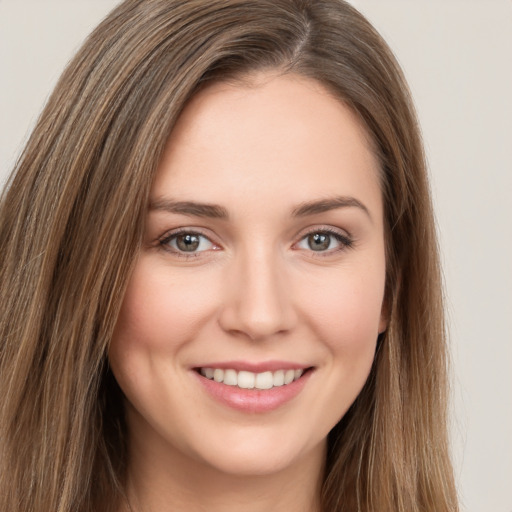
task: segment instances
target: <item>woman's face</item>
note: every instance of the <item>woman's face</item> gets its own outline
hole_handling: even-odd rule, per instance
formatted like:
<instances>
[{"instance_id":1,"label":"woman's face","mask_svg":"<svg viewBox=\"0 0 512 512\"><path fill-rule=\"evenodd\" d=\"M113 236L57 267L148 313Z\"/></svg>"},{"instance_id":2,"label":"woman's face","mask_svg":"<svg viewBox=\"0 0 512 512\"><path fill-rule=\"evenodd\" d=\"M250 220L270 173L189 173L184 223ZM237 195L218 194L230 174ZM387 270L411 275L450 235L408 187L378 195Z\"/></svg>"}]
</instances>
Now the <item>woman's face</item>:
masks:
<instances>
[{"instance_id":1,"label":"woman's face","mask_svg":"<svg viewBox=\"0 0 512 512\"><path fill-rule=\"evenodd\" d=\"M110 351L111 367L126 397L130 438L139 452L162 458L166 454L232 474L270 474L324 452L327 434L354 401L369 375L379 334L387 326L383 309L385 258L382 203L378 165L356 115L313 80L291 75L261 75L254 78L252 85L214 84L200 92L184 110L171 136L153 186L143 246L130 279Z\"/></svg>"}]
</instances>

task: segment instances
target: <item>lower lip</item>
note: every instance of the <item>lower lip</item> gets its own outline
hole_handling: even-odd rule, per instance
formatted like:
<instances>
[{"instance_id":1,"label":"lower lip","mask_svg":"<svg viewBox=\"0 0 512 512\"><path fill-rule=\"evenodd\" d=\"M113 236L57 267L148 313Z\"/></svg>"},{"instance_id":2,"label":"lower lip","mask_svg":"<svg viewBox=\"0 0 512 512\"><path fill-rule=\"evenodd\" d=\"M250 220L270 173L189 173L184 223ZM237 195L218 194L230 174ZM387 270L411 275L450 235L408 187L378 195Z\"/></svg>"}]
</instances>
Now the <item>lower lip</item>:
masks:
<instances>
[{"instance_id":1,"label":"lower lip","mask_svg":"<svg viewBox=\"0 0 512 512\"><path fill-rule=\"evenodd\" d=\"M312 370L308 370L297 380L289 384L272 388L267 390L247 389L243 389L236 386L231 386L208 379L194 370L194 373L207 393L219 402L231 408L247 413L261 413L273 411L279 408L297 396L302 390L312 374Z\"/></svg>"}]
</instances>

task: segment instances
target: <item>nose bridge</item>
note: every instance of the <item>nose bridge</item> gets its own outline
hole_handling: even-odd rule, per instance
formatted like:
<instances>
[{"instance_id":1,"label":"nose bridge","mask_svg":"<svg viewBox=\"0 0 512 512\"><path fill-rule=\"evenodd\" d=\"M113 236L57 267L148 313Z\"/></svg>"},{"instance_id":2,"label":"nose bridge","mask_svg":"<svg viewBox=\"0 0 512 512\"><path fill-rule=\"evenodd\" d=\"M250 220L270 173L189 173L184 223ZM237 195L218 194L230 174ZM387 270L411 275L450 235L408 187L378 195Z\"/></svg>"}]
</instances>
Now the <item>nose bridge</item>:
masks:
<instances>
[{"instance_id":1,"label":"nose bridge","mask_svg":"<svg viewBox=\"0 0 512 512\"><path fill-rule=\"evenodd\" d=\"M252 244L239 251L230 269L229 289L222 317L225 330L244 332L250 339L258 339L289 330L293 326L294 316L286 270L281 255L267 244Z\"/></svg>"}]
</instances>

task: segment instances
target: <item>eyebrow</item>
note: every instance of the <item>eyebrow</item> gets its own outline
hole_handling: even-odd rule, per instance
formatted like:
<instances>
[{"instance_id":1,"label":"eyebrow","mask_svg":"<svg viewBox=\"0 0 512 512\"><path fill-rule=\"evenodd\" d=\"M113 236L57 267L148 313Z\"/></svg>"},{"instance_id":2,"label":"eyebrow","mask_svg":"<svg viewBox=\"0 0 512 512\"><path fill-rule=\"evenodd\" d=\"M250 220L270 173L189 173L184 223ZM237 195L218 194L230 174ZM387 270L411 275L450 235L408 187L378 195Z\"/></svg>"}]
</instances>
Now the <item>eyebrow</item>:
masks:
<instances>
[{"instance_id":1,"label":"eyebrow","mask_svg":"<svg viewBox=\"0 0 512 512\"><path fill-rule=\"evenodd\" d=\"M162 198L150 202L149 211L161 211L192 216L222 219L226 220L230 217L227 209L219 205L206 203L200 203L192 201L175 201L170 199ZM317 214L340 208L356 207L363 211L372 220L369 210L364 204L355 198L344 196L337 196L337 197L321 199L302 203L292 210L292 217L303 217Z\"/></svg>"},{"instance_id":2,"label":"eyebrow","mask_svg":"<svg viewBox=\"0 0 512 512\"><path fill-rule=\"evenodd\" d=\"M200 203L189 201L175 201L168 199L159 199L150 202L149 209L151 211L165 211L171 213L181 214L193 216L224 219L228 219L228 212L224 207L214 204Z\"/></svg>"},{"instance_id":3,"label":"eyebrow","mask_svg":"<svg viewBox=\"0 0 512 512\"><path fill-rule=\"evenodd\" d=\"M336 196L336 197L317 200L302 203L292 211L292 215L296 217L302 217L321 213L340 208L355 207L361 209L372 221L372 218L368 209L362 202L353 197L341 196Z\"/></svg>"}]
</instances>

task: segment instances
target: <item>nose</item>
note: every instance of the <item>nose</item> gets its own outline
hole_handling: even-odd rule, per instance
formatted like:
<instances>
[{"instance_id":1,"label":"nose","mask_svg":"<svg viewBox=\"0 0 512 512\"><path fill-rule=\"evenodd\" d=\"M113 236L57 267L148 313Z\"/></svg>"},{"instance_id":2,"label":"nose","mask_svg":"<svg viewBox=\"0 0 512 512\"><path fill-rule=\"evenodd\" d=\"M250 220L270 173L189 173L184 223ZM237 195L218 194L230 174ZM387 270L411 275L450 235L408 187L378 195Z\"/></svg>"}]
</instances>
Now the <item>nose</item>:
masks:
<instances>
[{"instance_id":1,"label":"nose","mask_svg":"<svg viewBox=\"0 0 512 512\"><path fill-rule=\"evenodd\" d=\"M261 340L290 331L298 320L293 304L290 285L287 281L286 273L279 255L266 250L242 254L235 258L228 271L229 275L225 282L223 306L219 318L219 322L224 331L244 336L252 340Z\"/></svg>"}]
</instances>

